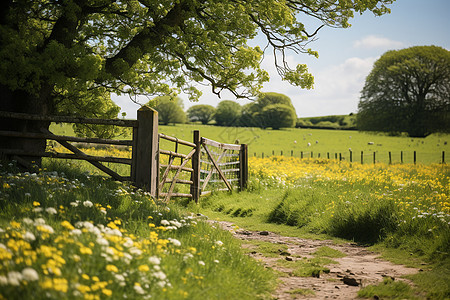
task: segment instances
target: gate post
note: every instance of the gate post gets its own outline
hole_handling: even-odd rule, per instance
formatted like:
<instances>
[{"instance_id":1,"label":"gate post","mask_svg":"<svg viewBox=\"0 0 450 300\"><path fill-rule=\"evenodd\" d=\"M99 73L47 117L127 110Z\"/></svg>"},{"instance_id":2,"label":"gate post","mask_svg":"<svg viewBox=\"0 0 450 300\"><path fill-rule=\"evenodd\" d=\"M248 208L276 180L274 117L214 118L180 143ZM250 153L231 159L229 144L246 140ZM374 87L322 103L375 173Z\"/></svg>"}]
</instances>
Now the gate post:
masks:
<instances>
[{"instance_id":1,"label":"gate post","mask_svg":"<svg viewBox=\"0 0 450 300\"><path fill-rule=\"evenodd\" d=\"M240 164L239 181L240 189L241 191L246 189L247 188L248 176L248 149L246 144L241 144L241 148L239 153L240 157Z\"/></svg>"},{"instance_id":2,"label":"gate post","mask_svg":"<svg viewBox=\"0 0 450 300\"><path fill-rule=\"evenodd\" d=\"M137 130L133 130L132 168L132 180L138 187L143 189L151 194L153 196L157 198L158 194L159 162L158 115L157 111L147 106L142 106L137 112L137 116L138 126Z\"/></svg>"},{"instance_id":3,"label":"gate post","mask_svg":"<svg viewBox=\"0 0 450 300\"><path fill-rule=\"evenodd\" d=\"M196 146L196 149L195 154L193 154L191 162L192 162L192 167L193 171L192 176L192 182L190 193L191 191L192 198L197 204L201 194L200 181L200 164L201 146L201 142L199 130L194 130L193 135L193 142Z\"/></svg>"}]
</instances>

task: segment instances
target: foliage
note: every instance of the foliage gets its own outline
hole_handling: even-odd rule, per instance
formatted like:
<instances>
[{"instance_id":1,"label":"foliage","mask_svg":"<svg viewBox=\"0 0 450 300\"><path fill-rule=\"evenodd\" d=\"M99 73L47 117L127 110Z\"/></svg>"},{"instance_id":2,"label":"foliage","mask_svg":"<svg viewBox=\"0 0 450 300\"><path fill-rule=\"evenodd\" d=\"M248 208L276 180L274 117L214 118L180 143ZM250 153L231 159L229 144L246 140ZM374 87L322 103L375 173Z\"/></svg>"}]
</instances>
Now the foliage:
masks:
<instances>
[{"instance_id":1,"label":"foliage","mask_svg":"<svg viewBox=\"0 0 450 300\"><path fill-rule=\"evenodd\" d=\"M189 118L190 121L199 121L204 125L208 124L211 120L213 120L216 109L213 106L209 105L194 105L187 110L187 114Z\"/></svg>"},{"instance_id":2,"label":"foliage","mask_svg":"<svg viewBox=\"0 0 450 300\"><path fill-rule=\"evenodd\" d=\"M237 103L234 101L229 100L220 101L216 109L215 118L216 123L220 126L234 126L238 125L239 120L241 113L241 106Z\"/></svg>"},{"instance_id":3,"label":"foliage","mask_svg":"<svg viewBox=\"0 0 450 300\"><path fill-rule=\"evenodd\" d=\"M169 96L160 96L156 97L147 103L147 105L153 108L158 111L158 120L160 124L166 125L170 123L186 123L186 115L183 109L184 104L182 99L178 97L172 98Z\"/></svg>"},{"instance_id":4,"label":"foliage","mask_svg":"<svg viewBox=\"0 0 450 300\"><path fill-rule=\"evenodd\" d=\"M420 165L406 164L402 165L368 164L364 165L321 159L302 159L276 156L268 158L250 158L250 192L226 196L214 196L202 202L204 214L231 221L241 227L257 230L268 230L296 236L322 235L346 238L364 244L376 244L378 249L392 249L403 254L403 262L414 263L425 271L409 277L431 298L444 299L450 294L448 286L450 262L448 251L450 244L450 199L449 188L450 168L445 165ZM324 248L316 254L328 257L335 256ZM251 214L234 216L236 211L248 210L253 209ZM298 274L302 273L308 265L299 266ZM396 289L395 285L388 290Z\"/></svg>"},{"instance_id":5,"label":"foliage","mask_svg":"<svg viewBox=\"0 0 450 300\"><path fill-rule=\"evenodd\" d=\"M295 111L289 106L281 104L274 104L265 106L261 113L261 117L264 121L264 125L271 128L275 130L282 128L294 127L296 119Z\"/></svg>"},{"instance_id":6,"label":"foliage","mask_svg":"<svg viewBox=\"0 0 450 300\"><path fill-rule=\"evenodd\" d=\"M296 126L294 127L301 128L334 129L356 129L356 116L352 113L348 115L335 115L315 117L309 117L301 118L297 119Z\"/></svg>"},{"instance_id":7,"label":"foliage","mask_svg":"<svg viewBox=\"0 0 450 300\"><path fill-rule=\"evenodd\" d=\"M411 287L406 283L402 281L395 281L387 276L380 285L370 285L363 288L358 292L358 297L367 298L374 298L375 296L379 299L420 299L419 297L415 297L414 293Z\"/></svg>"},{"instance_id":8,"label":"foliage","mask_svg":"<svg viewBox=\"0 0 450 300\"><path fill-rule=\"evenodd\" d=\"M357 126L359 130L398 132L406 132L413 137L424 137L434 132L450 132L450 51L437 46L417 46L396 51L389 51L376 61L373 69L367 78L358 108Z\"/></svg>"},{"instance_id":9,"label":"foliage","mask_svg":"<svg viewBox=\"0 0 450 300\"><path fill-rule=\"evenodd\" d=\"M244 106L241 118L241 125L248 127L258 127L265 128L270 127L274 129L277 129L289 127L294 127L297 116L296 115L295 110L289 97L278 93L271 92L269 93L264 93L259 96L256 102L248 104Z\"/></svg>"},{"instance_id":10,"label":"foliage","mask_svg":"<svg viewBox=\"0 0 450 300\"><path fill-rule=\"evenodd\" d=\"M182 211L177 206L156 204L147 193L133 187L98 176L94 176L64 165L50 170L42 170L41 174L18 173L12 165L0 165L0 297L11 299L122 299L126 298L133 299L217 299L261 299L273 286L273 274L257 262L243 254L239 245L230 234L222 230L213 228L202 219Z\"/></svg>"}]
</instances>

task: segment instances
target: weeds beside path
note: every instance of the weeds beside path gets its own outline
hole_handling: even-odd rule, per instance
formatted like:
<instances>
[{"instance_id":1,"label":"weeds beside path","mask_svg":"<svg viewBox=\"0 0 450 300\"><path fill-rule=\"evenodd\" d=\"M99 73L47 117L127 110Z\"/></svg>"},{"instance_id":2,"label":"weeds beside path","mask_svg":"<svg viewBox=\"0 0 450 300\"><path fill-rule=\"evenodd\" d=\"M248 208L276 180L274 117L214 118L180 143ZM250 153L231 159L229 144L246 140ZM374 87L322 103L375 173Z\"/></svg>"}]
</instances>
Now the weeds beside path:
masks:
<instances>
[{"instance_id":1,"label":"weeds beside path","mask_svg":"<svg viewBox=\"0 0 450 300\"><path fill-rule=\"evenodd\" d=\"M377 254L363 247L350 243L337 244L330 240L316 240L288 237L265 231L251 231L239 229L232 222L218 221L212 221L213 224L218 225L224 229L229 231L237 238L243 241L243 246L252 258L262 261L266 267L274 270L278 273L280 282L272 296L276 299L353 299L358 297L358 292L362 288L389 280L392 281L412 283L400 277L420 272L419 270L394 264L379 258ZM414 297L421 298L415 294Z\"/></svg>"}]
</instances>

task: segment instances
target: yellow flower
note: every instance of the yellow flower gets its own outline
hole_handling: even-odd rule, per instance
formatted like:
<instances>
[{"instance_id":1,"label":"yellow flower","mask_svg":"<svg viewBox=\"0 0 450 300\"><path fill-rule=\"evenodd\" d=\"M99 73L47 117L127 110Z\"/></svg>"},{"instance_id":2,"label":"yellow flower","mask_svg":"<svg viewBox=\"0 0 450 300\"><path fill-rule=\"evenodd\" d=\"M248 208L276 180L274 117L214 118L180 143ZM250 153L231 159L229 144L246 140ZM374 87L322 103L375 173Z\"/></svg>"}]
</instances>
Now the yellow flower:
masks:
<instances>
[{"instance_id":1,"label":"yellow flower","mask_svg":"<svg viewBox=\"0 0 450 300\"><path fill-rule=\"evenodd\" d=\"M114 265L109 264L109 265L106 266L106 270L112 272L116 273L119 272L118 268Z\"/></svg>"},{"instance_id":2,"label":"yellow flower","mask_svg":"<svg viewBox=\"0 0 450 300\"><path fill-rule=\"evenodd\" d=\"M7 189L11 187L8 183L4 182L6 183L3 183L3 188L6 189Z\"/></svg>"},{"instance_id":3,"label":"yellow flower","mask_svg":"<svg viewBox=\"0 0 450 300\"><path fill-rule=\"evenodd\" d=\"M73 225L72 227L72 224L66 220L65 219L62 223L61 221L61 225L65 228L69 230L71 230L75 229Z\"/></svg>"},{"instance_id":4,"label":"yellow flower","mask_svg":"<svg viewBox=\"0 0 450 300\"><path fill-rule=\"evenodd\" d=\"M139 271L143 272L147 272L151 269L147 266L149 265L140 265L138 268Z\"/></svg>"},{"instance_id":5,"label":"yellow flower","mask_svg":"<svg viewBox=\"0 0 450 300\"><path fill-rule=\"evenodd\" d=\"M106 295L107 296L111 296L112 294L112 290L108 289L102 289L102 293Z\"/></svg>"},{"instance_id":6,"label":"yellow flower","mask_svg":"<svg viewBox=\"0 0 450 300\"><path fill-rule=\"evenodd\" d=\"M21 224L20 223L13 220L13 221L10 222L10 225L14 228L20 228Z\"/></svg>"},{"instance_id":7,"label":"yellow flower","mask_svg":"<svg viewBox=\"0 0 450 300\"><path fill-rule=\"evenodd\" d=\"M33 201L33 206L38 207L36 206L40 206L40 203L36 201Z\"/></svg>"},{"instance_id":8,"label":"yellow flower","mask_svg":"<svg viewBox=\"0 0 450 300\"><path fill-rule=\"evenodd\" d=\"M93 253L91 249L87 247L83 247L85 246L81 247L80 248L80 253L83 254L91 255Z\"/></svg>"},{"instance_id":9,"label":"yellow flower","mask_svg":"<svg viewBox=\"0 0 450 300\"><path fill-rule=\"evenodd\" d=\"M85 274L82 274L81 277L86 280L89 280L90 279L89 275Z\"/></svg>"}]
</instances>

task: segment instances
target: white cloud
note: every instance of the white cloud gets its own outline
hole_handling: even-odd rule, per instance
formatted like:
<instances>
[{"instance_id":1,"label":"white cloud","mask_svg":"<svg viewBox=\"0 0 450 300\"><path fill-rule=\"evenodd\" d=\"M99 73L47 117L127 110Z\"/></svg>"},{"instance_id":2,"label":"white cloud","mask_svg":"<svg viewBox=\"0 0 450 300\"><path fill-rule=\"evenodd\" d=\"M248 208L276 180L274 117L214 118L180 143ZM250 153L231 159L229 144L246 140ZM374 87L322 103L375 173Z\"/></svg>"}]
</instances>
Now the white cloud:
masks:
<instances>
[{"instance_id":1,"label":"white cloud","mask_svg":"<svg viewBox=\"0 0 450 300\"><path fill-rule=\"evenodd\" d=\"M360 48L371 49L375 48L390 49L394 49L399 48L404 46L403 42L391 40L387 38L380 36L370 35L354 42L353 45L356 48Z\"/></svg>"}]
</instances>

